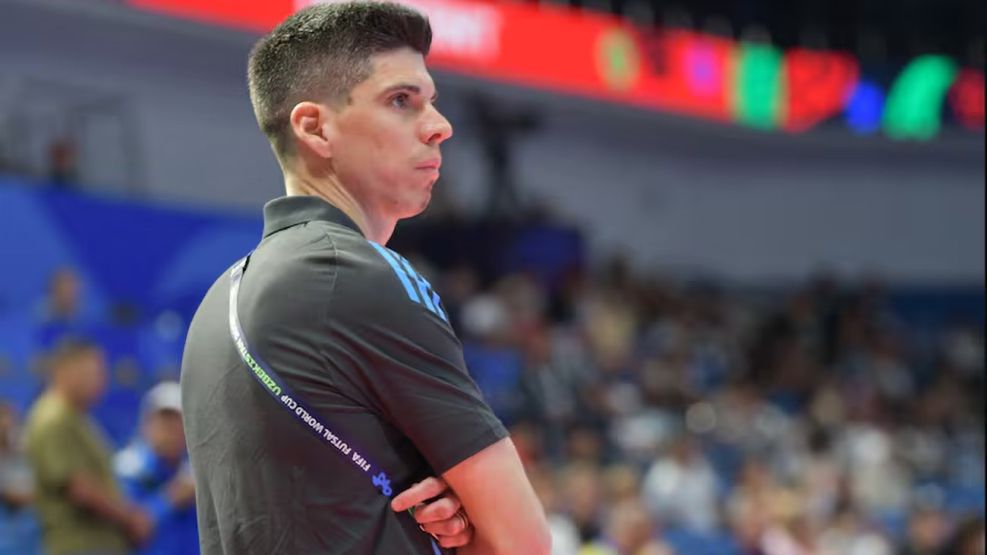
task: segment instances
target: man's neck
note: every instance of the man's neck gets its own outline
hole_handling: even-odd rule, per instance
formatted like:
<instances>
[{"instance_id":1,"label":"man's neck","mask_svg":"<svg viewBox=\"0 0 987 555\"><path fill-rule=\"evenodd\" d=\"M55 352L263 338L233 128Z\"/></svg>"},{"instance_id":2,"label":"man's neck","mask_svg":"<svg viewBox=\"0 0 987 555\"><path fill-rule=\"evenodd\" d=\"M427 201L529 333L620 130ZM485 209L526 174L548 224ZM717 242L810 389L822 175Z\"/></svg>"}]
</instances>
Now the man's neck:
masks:
<instances>
[{"instance_id":1,"label":"man's neck","mask_svg":"<svg viewBox=\"0 0 987 555\"><path fill-rule=\"evenodd\" d=\"M85 413L88 409L85 403L75 397L69 392L68 388L54 383L50 389L50 393L55 397L79 413Z\"/></svg>"},{"instance_id":2,"label":"man's neck","mask_svg":"<svg viewBox=\"0 0 987 555\"><path fill-rule=\"evenodd\" d=\"M316 177L302 173L286 172L285 177L286 195L291 196L299 196L303 195L320 197L340 210L354 221L366 238L381 245L385 245L392 235L396 224L396 220L373 215L372 210L366 209L334 176Z\"/></svg>"}]
</instances>

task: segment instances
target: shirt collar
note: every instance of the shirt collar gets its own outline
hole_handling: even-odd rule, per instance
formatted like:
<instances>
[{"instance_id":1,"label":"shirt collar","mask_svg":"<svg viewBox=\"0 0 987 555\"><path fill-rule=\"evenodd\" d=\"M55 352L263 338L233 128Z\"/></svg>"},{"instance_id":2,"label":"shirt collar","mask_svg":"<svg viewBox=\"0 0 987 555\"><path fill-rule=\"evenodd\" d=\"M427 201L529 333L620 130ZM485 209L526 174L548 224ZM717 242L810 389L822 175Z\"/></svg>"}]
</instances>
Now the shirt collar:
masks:
<instances>
[{"instance_id":1,"label":"shirt collar","mask_svg":"<svg viewBox=\"0 0 987 555\"><path fill-rule=\"evenodd\" d=\"M281 230L303 223L311 221L325 221L344 226L353 230L362 236L362 233L353 220L336 207L319 197L298 195L281 197L267 202L264 207L264 227L263 236L266 237Z\"/></svg>"}]
</instances>

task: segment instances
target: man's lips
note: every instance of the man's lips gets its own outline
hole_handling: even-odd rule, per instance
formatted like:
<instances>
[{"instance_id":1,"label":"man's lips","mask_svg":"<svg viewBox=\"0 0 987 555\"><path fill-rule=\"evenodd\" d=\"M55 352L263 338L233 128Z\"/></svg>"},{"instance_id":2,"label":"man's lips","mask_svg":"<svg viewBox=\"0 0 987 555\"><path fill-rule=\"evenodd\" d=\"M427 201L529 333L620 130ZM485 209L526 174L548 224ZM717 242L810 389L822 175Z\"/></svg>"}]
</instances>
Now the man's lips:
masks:
<instances>
[{"instance_id":1,"label":"man's lips","mask_svg":"<svg viewBox=\"0 0 987 555\"><path fill-rule=\"evenodd\" d=\"M417 169L433 170L437 170L441 167L441 163L442 163L440 158L434 158L428 160L417 166L416 165Z\"/></svg>"}]
</instances>

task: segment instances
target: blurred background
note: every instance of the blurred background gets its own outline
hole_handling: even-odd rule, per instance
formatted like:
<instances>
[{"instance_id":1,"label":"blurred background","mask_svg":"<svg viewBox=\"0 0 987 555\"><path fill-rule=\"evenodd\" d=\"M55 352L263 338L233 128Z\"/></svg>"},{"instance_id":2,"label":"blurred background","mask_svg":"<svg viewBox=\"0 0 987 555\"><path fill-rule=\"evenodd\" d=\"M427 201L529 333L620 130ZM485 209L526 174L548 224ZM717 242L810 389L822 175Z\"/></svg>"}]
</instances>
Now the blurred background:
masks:
<instances>
[{"instance_id":1,"label":"blurred background","mask_svg":"<svg viewBox=\"0 0 987 555\"><path fill-rule=\"evenodd\" d=\"M557 555L982 555L984 551L984 3L971 0L701 0L573 0L562 2L415 0L436 28L430 64L456 135L444 148L444 172L428 212L399 226L390 246L413 261L439 290L463 342L467 363L490 404L509 427L551 519ZM28 461L21 436L28 410L43 388L50 353L65 337L84 337L99 347L110 379L93 415L113 451L120 480L127 480L127 450L142 438L141 399L154 384L177 379L187 324L215 276L259 242L262 203L283 193L280 171L253 118L246 90L246 56L253 42L306 0L0 0L0 532L0 554L42 554ZM196 548L168 540L163 525L142 553L192 554Z\"/></svg>"}]
</instances>

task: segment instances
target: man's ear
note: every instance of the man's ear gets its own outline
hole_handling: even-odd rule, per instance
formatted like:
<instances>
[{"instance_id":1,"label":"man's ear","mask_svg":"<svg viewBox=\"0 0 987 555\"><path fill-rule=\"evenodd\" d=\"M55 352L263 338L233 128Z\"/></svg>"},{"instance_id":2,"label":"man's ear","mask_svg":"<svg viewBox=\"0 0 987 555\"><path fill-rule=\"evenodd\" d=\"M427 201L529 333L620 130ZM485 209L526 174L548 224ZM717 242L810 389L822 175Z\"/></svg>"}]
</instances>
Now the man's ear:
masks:
<instances>
[{"instance_id":1,"label":"man's ear","mask_svg":"<svg viewBox=\"0 0 987 555\"><path fill-rule=\"evenodd\" d=\"M334 113L326 106L313 102L305 101L297 104L292 110L289 117L290 126L294 137L298 142L300 147L305 146L312 152L324 158L329 158L332 153L332 134Z\"/></svg>"}]
</instances>

